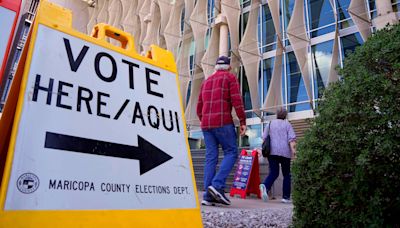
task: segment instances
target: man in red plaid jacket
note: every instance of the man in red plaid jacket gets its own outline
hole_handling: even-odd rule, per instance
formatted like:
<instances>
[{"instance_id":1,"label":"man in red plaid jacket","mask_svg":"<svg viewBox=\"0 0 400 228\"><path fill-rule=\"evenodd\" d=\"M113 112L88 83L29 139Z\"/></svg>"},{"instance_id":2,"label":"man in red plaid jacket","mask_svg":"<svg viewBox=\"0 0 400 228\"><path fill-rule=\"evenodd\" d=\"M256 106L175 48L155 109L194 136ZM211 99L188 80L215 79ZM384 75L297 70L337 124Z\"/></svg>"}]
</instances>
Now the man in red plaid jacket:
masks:
<instances>
[{"instance_id":1,"label":"man in red plaid jacket","mask_svg":"<svg viewBox=\"0 0 400 228\"><path fill-rule=\"evenodd\" d=\"M225 205L230 205L230 200L225 196L224 191L226 179L233 167L238 157L238 149L236 143L236 133L232 115L232 106L233 106L240 121L240 135L243 136L246 130L246 118L238 81L235 75L229 72L231 68L229 58L225 56L221 56L217 60L215 68L216 72L205 80L202 84L197 106L197 114L201 122L201 126L204 137L206 147L206 151L204 173L204 183L205 191L202 202L203 205L215 205L215 203L221 203ZM216 166L218 162L218 146L221 145L224 152L224 157L217 173Z\"/></svg>"}]
</instances>

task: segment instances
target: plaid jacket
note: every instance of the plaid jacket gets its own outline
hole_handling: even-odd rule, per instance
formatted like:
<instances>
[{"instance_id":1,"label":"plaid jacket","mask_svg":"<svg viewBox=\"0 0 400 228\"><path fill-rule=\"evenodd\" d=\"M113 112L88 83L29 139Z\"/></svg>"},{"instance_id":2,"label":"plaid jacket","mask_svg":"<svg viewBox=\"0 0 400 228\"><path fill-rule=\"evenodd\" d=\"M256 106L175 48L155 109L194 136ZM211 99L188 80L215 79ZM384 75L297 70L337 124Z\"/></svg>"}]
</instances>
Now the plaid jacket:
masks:
<instances>
[{"instance_id":1,"label":"plaid jacket","mask_svg":"<svg viewBox=\"0 0 400 228\"><path fill-rule=\"evenodd\" d=\"M239 84L235 75L227 71L219 70L212 75L202 83L197 106L197 114L201 122L201 129L207 129L216 128L233 123L232 114L232 106L233 106L240 121L240 125L245 125L246 118L242 99L239 88Z\"/></svg>"}]
</instances>

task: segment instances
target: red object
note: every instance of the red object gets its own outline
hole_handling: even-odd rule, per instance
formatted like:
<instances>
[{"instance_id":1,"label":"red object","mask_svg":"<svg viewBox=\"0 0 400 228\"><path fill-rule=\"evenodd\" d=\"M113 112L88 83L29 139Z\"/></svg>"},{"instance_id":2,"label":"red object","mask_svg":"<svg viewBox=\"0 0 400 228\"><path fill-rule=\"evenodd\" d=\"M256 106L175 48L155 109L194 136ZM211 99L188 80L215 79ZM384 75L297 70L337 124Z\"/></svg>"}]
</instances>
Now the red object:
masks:
<instances>
[{"instance_id":1,"label":"red object","mask_svg":"<svg viewBox=\"0 0 400 228\"><path fill-rule=\"evenodd\" d=\"M246 150L242 150L234 177L234 180L231 188L230 195L232 197L235 195L240 195L240 197L244 199L247 195L254 194L259 198L261 198L259 189L260 181L259 171L258 154L256 150L253 150L250 155Z\"/></svg>"},{"instance_id":2,"label":"red object","mask_svg":"<svg viewBox=\"0 0 400 228\"><path fill-rule=\"evenodd\" d=\"M233 106L240 121L240 125L245 125L246 118L241 94L240 93L239 84L235 75L227 71L219 70L204 81L203 81L198 99L197 110L197 114L201 123L201 129L208 129L221 127L225 125L233 123L232 114L232 106Z\"/></svg>"},{"instance_id":3,"label":"red object","mask_svg":"<svg viewBox=\"0 0 400 228\"><path fill-rule=\"evenodd\" d=\"M19 93L26 60L29 47L29 45L25 45L22 52L13 80L13 82L11 85L7 99L7 100L3 109L2 114L0 121L0 180L2 179L5 166L6 159L8 151L9 143L11 135L12 127L14 120L18 98ZM26 40L26 44L29 44L30 42L32 30L31 30ZM1 188L1 181L0 186Z\"/></svg>"},{"instance_id":4,"label":"red object","mask_svg":"<svg viewBox=\"0 0 400 228\"><path fill-rule=\"evenodd\" d=\"M2 82L2 80L7 61L12 42L14 35L15 30L20 11L21 1L22 0L0 0L0 7L4 8L11 11L15 12L15 15L13 20L13 24L10 31L10 34L4 34L3 30L1 36L8 36L8 41L6 45L6 48L4 53L3 60L1 63L0 70L0 82Z\"/></svg>"}]
</instances>

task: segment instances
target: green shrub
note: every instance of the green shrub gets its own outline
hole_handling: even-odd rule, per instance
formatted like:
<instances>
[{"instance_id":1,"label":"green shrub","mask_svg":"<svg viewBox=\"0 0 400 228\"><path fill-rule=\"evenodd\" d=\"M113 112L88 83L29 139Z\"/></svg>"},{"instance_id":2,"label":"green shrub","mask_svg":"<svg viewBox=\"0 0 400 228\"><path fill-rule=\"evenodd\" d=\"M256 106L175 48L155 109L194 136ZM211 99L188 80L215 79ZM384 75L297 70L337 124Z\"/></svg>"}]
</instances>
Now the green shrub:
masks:
<instances>
[{"instance_id":1,"label":"green shrub","mask_svg":"<svg viewBox=\"0 0 400 228\"><path fill-rule=\"evenodd\" d=\"M345 60L344 68L340 70L343 80L332 85L325 91L323 101L321 101L318 110L319 115L313 120L312 126L298 146L298 157L293 166L294 227L399 227L400 221L400 25L383 29L372 36L367 41Z\"/></svg>"}]
</instances>

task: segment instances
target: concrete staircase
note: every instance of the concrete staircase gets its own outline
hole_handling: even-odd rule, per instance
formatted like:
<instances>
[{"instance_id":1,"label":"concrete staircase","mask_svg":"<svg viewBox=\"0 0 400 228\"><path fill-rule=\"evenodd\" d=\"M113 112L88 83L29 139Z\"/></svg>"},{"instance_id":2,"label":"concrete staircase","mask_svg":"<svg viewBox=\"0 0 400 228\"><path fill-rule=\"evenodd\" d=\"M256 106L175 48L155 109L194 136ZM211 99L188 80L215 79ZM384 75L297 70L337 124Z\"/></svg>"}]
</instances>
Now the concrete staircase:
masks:
<instances>
[{"instance_id":1,"label":"concrete staircase","mask_svg":"<svg viewBox=\"0 0 400 228\"><path fill-rule=\"evenodd\" d=\"M312 120L308 119L302 119L298 120L291 120L289 121L292 125L298 139L298 140L303 138L304 135L306 130L310 128L311 125L310 121Z\"/></svg>"},{"instance_id":2,"label":"concrete staircase","mask_svg":"<svg viewBox=\"0 0 400 228\"><path fill-rule=\"evenodd\" d=\"M197 187L198 191L203 191L204 189L203 181L205 149L191 149L191 153L194 170L196 182ZM298 139L299 140L304 136L304 132L310 127L310 122L306 119L301 120L292 120L290 121L293 127L295 132ZM272 189L272 196L282 196L282 182L283 178L281 174L276 181ZM260 181L263 181L268 174L268 162L265 164L260 164ZM225 191L229 192L231 187L235 170L236 170L236 163L233 169L227 179L227 185ZM219 159L217 169L218 171L219 165L223 157L223 152L220 148ZM239 153L243 149L251 149L249 148L239 148Z\"/></svg>"}]
</instances>

